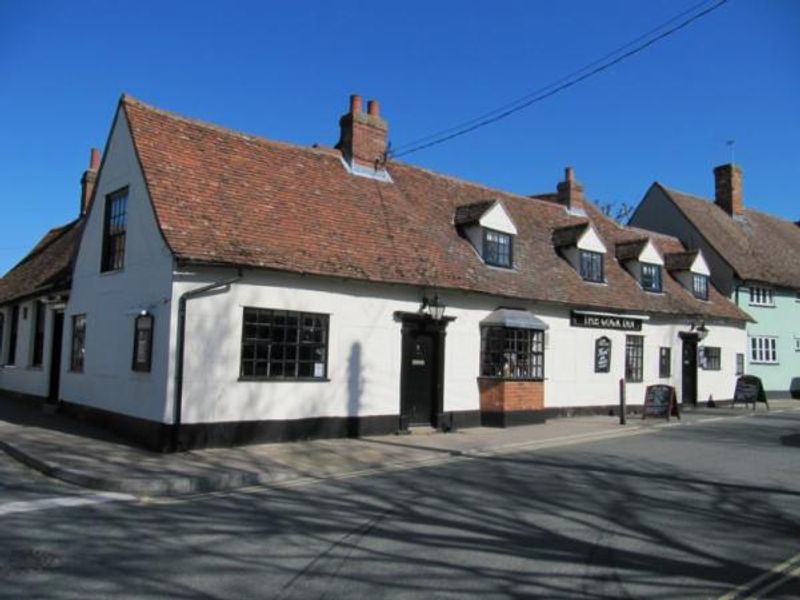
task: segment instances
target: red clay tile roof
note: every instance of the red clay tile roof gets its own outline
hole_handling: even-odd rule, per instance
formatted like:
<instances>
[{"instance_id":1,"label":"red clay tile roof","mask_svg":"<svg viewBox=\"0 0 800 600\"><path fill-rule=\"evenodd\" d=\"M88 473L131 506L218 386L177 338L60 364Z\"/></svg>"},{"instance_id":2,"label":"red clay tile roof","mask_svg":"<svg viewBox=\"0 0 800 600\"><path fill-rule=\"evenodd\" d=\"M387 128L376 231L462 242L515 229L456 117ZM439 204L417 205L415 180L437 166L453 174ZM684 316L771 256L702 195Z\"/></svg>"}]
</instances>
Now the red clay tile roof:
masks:
<instances>
[{"instance_id":1,"label":"red clay tile roof","mask_svg":"<svg viewBox=\"0 0 800 600\"><path fill-rule=\"evenodd\" d=\"M712 201L659 186L708 242L735 271L740 279L758 281L791 288L800 289L800 229L794 223L757 211L745 209L742 214L733 218Z\"/></svg>"},{"instance_id":2,"label":"red clay tile roof","mask_svg":"<svg viewBox=\"0 0 800 600\"><path fill-rule=\"evenodd\" d=\"M666 284L668 294L645 294L635 280L608 256L606 271L608 285L586 284L553 247L553 230L587 221L569 215L561 205L494 190L397 162L387 164L393 184L348 174L337 150L301 147L245 135L155 109L127 96L120 103L128 119L139 160L164 238L177 259L204 263L269 268L295 272L477 292L510 298L536 300L589 308L707 315L743 320L747 316L717 294L711 303L701 303L674 285ZM452 223L458 207L485 201L488 197L500 201L516 226L514 270L487 268ZM612 244L628 234L607 226Z\"/></svg>"},{"instance_id":3,"label":"red clay tile roof","mask_svg":"<svg viewBox=\"0 0 800 600\"><path fill-rule=\"evenodd\" d=\"M552 238L554 247L558 248L562 248L566 246L573 246L577 244L580 238L586 230L589 225L588 220L580 223L557 228L553 230Z\"/></svg>"},{"instance_id":4,"label":"red clay tile roof","mask_svg":"<svg viewBox=\"0 0 800 600\"><path fill-rule=\"evenodd\" d=\"M465 225L477 223L480 219L495 203L495 201L484 201L462 206L457 206L454 218L454 225Z\"/></svg>"},{"instance_id":5,"label":"red clay tile roof","mask_svg":"<svg viewBox=\"0 0 800 600\"><path fill-rule=\"evenodd\" d=\"M689 251L684 251L671 253L664 256L665 266L666 270L689 270L698 256L698 250L691 250Z\"/></svg>"},{"instance_id":6,"label":"red clay tile roof","mask_svg":"<svg viewBox=\"0 0 800 600\"><path fill-rule=\"evenodd\" d=\"M615 253L617 260L623 262L629 260L636 260L646 246L648 241L646 238L642 240L637 240L621 242L615 245Z\"/></svg>"},{"instance_id":7,"label":"red clay tile roof","mask_svg":"<svg viewBox=\"0 0 800 600\"><path fill-rule=\"evenodd\" d=\"M71 282L73 264L78 248L83 221L79 219L66 225L50 230L36 245L33 250L6 274L0 281L0 304L6 303L38 295L69 290Z\"/></svg>"}]
</instances>

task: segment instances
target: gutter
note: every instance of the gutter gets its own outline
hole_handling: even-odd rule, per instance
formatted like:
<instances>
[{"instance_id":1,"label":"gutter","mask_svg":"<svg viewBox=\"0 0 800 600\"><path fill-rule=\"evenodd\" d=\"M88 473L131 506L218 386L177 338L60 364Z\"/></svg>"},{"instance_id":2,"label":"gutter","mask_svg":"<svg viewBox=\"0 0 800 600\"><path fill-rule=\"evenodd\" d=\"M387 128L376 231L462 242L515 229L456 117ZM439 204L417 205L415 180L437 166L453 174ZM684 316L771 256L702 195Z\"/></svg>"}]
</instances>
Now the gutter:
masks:
<instances>
[{"instance_id":1,"label":"gutter","mask_svg":"<svg viewBox=\"0 0 800 600\"><path fill-rule=\"evenodd\" d=\"M175 388L174 393L174 404L173 421L170 439L170 450L174 452L179 450L179 440L182 417L182 403L184 367L185 330L187 303L188 300L218 289L229 291L231 285L242 279L242 271L240 267L237 276L187 291L180 296L178 304L178 313L175 374L174 379Z\"/></svg>"}]
</instances>

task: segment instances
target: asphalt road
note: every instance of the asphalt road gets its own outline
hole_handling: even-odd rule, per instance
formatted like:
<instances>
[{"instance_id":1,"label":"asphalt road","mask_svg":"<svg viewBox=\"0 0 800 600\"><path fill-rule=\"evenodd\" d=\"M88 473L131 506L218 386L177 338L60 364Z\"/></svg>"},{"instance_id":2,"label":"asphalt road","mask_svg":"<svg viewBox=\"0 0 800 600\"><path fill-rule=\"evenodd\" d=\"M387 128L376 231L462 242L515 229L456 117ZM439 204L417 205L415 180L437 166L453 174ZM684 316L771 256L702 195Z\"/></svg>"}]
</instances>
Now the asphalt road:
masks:
<instances>
[{"instance_id":1,"label":"asphalt road","mask_svg":"<svg viewBox=\"0 0 800 600\"><path fill-rule=\"evenodd\" d=\"M0 458L0 599L39 598L234 598L689 598L800 598L800 411L653 429L647 434L524 453L454 459L443 465L375 476L272 489L261 488L167 500L147 500L89 493L36 475L4 457Z\"/></svg>"}]
</instances>

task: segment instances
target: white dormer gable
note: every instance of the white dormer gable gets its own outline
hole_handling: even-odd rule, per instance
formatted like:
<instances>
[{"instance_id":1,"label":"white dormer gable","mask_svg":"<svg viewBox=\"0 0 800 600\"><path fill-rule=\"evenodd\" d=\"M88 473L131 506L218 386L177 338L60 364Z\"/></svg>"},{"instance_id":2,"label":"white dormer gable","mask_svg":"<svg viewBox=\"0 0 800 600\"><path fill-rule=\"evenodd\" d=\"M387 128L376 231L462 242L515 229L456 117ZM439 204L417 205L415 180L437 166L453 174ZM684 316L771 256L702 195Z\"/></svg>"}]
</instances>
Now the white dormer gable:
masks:
<instances>
[{"instance_id":1,"label":"white dormer gable","mask_svg":"<svg viewBox=\"0 0 800 600\"><path fill-rule=\"evenodd\" d=\"M710 270L701 250L698 250L697 255L695 259L690 268L690 272L701 275L710 276Z\"/></svg>"},{"instance_id":2,"label":"white dormer gable","mask_svg":"<svg viewBox=\"0 0 800 600\"><path fill-rule=\"evenodd\" d=\"M578 238L576 245L579 250L584 250L604 254L608 251L593 226L590 223L582 235Z\"/></svg>"},{"instance_id":3,"label":"white dormer gable","mask_svg":"<svg viewBox=\"0 0 800 600\"><path fill-rule=\"evenodd\" d=\"M486 265L508 269L513 269L514 249L514 239L517 233L516 227L502 204L496 200L490 200L457 207L454 219L454 223L468 240L477 254Z\"/></svg>"},{"instance_id":4,"label":"white dormer gable","mask_svg":"<svg viewBox=\"0 0 800 600\"><path fill-rule=\"evenodd\" d=\"M505 233L512 235L517 235L517 230L515 226L502 204L498 201L480 217L478 224L482 227Z\"/></svg>"},{"instance_id":5,"label":"white dormer gable","mask_svg":"<svg viewBox=\"0 0 800 600\"><path fill-rule=\"evenodd\" d=\"M642 263L654 264L664 267L664 260L660 253L652 242L653 241L648 239L647 243L639 254L638 261Z\"/></svg>"}]
</instances>

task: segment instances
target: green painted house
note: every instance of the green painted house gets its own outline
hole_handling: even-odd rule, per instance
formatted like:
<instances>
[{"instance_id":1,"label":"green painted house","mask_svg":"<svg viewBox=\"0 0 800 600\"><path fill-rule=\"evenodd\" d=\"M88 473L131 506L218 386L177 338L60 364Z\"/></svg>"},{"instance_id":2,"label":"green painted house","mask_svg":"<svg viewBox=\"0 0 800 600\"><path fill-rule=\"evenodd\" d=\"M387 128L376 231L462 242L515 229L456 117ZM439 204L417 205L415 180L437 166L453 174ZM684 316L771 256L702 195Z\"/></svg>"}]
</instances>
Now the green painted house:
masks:
<instances>
[{"instance_id":1,"label":"green painted house","mask_svg":"<svg viewBox=\"0 0 800 600\"><path fill-rule=\"evenodd\" d=\"M758 376L762 381L769 397L800 397L800 224L746 208L743 201L742 170L738 165L727 164L714 168L715 198L711 200L676 191L656 182L649 189L631 218L631 225L665 233L678 237L689 249L701 249L709 264L712 284L751 316L753 320L747 327L747 347L731 359L737 361L738 371Z\"/></svg>"}]
</instances>

